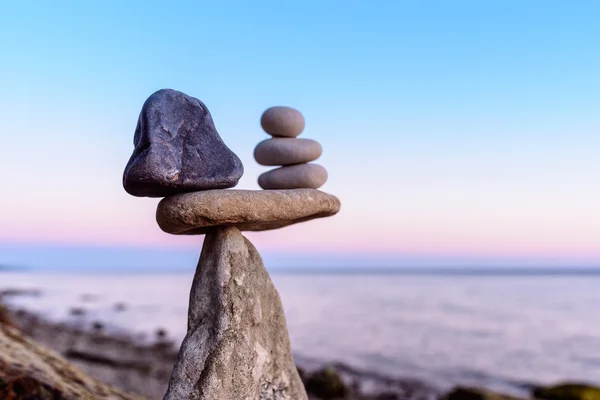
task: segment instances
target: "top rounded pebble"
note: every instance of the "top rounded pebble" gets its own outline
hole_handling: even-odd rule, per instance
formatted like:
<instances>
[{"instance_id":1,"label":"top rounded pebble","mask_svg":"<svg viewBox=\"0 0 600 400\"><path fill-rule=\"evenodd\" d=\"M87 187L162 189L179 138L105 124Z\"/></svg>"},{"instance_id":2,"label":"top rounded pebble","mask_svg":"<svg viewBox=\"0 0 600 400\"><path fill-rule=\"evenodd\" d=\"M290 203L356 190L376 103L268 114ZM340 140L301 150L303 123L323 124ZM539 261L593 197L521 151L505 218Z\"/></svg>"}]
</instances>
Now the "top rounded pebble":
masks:
<instances>
[{"instance_id":1,"label":"top rounded pebble","mask_svg":"<svg viewBox=\"0 0 600 400\"><path fill-rule=\"evenodd\" d=\"M261 127L269 134L276 137L296 137L304 130L305 122L303 115L297 110L291 107L279 106L268 108L261 117Z\"/></svg>"}]
</instances>

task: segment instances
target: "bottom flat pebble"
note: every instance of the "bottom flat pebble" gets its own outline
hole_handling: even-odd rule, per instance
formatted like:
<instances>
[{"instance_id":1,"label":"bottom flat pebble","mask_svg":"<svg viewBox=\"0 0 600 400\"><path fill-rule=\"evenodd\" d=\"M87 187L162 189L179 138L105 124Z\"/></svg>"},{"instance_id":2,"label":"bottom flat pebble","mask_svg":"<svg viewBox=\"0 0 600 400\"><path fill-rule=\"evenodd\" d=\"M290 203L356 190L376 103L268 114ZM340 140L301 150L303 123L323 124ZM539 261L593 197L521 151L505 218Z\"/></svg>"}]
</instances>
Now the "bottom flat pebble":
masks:
<instances>
[{"instance_id":1,"label":"bottom flat pebble","mask_svg":"<svg viewBox=\"0 0 600 400\"><path fill-rule=\"evenodd\" d=\"M274 189L286 189L309 188L316 189L320 187L327 181L328 175L326 169L320 165L316 164L300 164L298 165L286 166L266 172L259 176L258 182L260 187L267 190Z\"/></svg>"}]
</instances>

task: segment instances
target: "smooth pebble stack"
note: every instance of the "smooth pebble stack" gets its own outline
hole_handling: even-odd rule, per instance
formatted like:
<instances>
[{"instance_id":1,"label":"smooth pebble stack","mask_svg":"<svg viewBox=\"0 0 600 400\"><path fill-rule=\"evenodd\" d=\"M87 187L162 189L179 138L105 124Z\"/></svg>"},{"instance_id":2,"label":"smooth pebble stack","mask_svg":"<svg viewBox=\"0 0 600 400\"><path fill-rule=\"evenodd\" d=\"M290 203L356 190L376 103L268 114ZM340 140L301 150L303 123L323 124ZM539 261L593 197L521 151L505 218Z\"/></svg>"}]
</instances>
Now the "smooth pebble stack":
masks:
<instances>
[{"instance_id":1,"label":"smooth pebble stack","mask_svg":"<svg viewBox=\"0 0 600 400\"><path fill-rule=\"evenodd\" d=\"M282 166L259 175L258 183L260 187L267 190L272 189L291 189L308 188L317 189L325 183L328 177L327 172L323 166L309 162L319 159L322 153L322 147L317 141L309 139L298 139L297 137L304 129L305 123L304 118L298 110L288 107L278 107L268 108L261 117L261 125L264 130L273 137L259 143L255 148L254 157L259 164L266 166Z\"/></svg>"}]
</instances>

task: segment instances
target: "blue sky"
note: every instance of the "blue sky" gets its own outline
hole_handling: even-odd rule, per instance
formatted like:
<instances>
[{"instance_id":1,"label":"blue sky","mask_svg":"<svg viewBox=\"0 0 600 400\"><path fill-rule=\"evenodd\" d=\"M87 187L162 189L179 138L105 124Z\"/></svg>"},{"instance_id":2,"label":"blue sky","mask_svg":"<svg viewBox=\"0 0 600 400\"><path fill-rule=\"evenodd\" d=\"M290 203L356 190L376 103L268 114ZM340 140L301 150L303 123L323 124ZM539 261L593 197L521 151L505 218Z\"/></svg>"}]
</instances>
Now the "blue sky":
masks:
<instances>
[{"instance_id":1,"label":"blue sky","mask_svg":"<svg viewBox=\"0 0 600 400\"><path fill-rule=\"evenodd\" d=\"M13 1L0 4L0 89L1 138L0 164L6 172L0 204L0 263L97 266L91 248L101 248L105 265L128 265L146 254L195 254L202 239L171 237L159 231L154 220L155 200L131 198L121 188L121 174L133 147L133 132L142 103L155 90L170 87L199 98L209 107L222 138L243 160L246 171L239 187L258 190L256 179L263 170L252 158L253 147L266 137L258 123L262 110L274 105L290 105L304 112L307 123L303 136L321 141L325 152L319 161L331 175L323 190L339 195L344 206L339 216L274 232L249 235L261 252L285 267L300 253L323 264L363 259L386 264L512 264L600 265L600 118L600 52L598 48L600 3L593 1L438 1L358 2L324 1L282 2L41 2ZM172 266L177 258L166 257L156 265Z\"/></svg>"}]
</instances>

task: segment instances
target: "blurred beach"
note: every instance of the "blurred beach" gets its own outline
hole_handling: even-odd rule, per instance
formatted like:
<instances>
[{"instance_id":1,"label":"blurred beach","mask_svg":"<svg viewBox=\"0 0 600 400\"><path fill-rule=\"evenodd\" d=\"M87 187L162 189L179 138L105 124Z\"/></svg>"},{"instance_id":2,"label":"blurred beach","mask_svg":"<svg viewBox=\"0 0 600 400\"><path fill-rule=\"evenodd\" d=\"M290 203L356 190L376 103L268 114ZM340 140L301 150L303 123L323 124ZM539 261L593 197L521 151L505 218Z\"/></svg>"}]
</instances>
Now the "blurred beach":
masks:
<instances>
[{"instance_id":1,"label":"blurred beach","mask_svg":"<svg viewBox=\"0 0 600 400\"><path fill-rule=\"evenodd\" d=\"M535 384L546 384L570 380L600 383L600 320L594 316L600 306L600 274L577 272L556 274L542 271L529 273L486 273L479 271L382 272L377 274L355 271L351 273L273 272L273 279L282 297L294 352L298 365L315 365L338 362L351 367L387 376L421 380L443 390L459 385L472 385L518 394ZM6 303L13 311L26 310L48 320L86 329L101 328L115 335L128 335L140 343L151 344L158 339L171 341L176 349L185 334L189 288L193 272L127 273L102 273L32 272L0 272L0 286Z\"/></svg>"}]
</instances>

